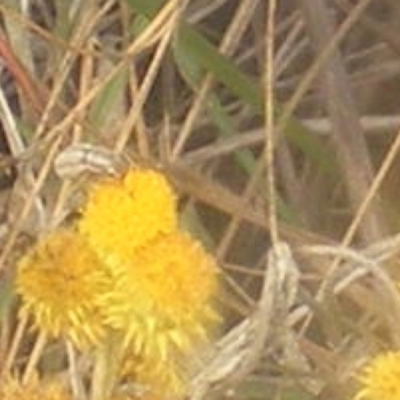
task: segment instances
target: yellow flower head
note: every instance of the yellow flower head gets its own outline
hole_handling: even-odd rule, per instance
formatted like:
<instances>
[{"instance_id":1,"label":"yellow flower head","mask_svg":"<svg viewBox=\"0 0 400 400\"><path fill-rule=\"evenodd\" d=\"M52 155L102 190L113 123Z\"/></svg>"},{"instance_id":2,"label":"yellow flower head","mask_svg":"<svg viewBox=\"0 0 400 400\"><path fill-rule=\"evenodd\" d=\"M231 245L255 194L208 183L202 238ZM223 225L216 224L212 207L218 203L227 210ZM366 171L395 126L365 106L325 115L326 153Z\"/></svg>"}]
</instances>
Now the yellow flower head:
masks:
<instances>
[{"instance_id":1,"label":"yellow flower head","mask_svg":"<svg viewBox=\"0 0 400 400\"><path fill-rule=\"evenodd\" d=\"M176 198L169 184L163 175L151 169L131 169L121 179L108 179L93 185L88 195L88 200L79 225L80 232L86 236L91 244L102 257L111 258L123 263L129 260L134 249L152 239L159 234L168 233L175 229L177 225L176 204Z\"/></svg>"},{"instance_id":2,"label":"yellow flower head","mask_svg":"<svg viewBox=\"0 0 400 400\"><path fill-rule=\"evenodd\" d=\"M210 321L215 321L216 317L213 307L213 298L216 294L218 277L217 268L213 258L206 253L201 245L185 233L176 231L167 235L159 236L154 240L137 249L132 256L130 264L121 266L116 279L115 290L105 295L103 299L107 321L113 328L121 330L132 340L138 354L165 361L170 355L170 351L174 348L184 351L190 348L197 339L205 339Z\"/></svg>"},{"instance_id":3,"label":"yellow flower head","mask_svg":"<svg viewBox=\"0 0 400 400\"><path fill-rule=\"evenodd\" d=\"M22 299L22 314L28 313L33 315L35 325L41 330L52 336L65 335L78 345L97 342L102 335L103 329L102 321L96 298L109 287L109 281L104 268L95 254L88 246L85 240L75 232L66 230L60 230L50 234L37 243L17 264L17 270L16 289Z\"/></svg>"},{"instance_id":4,"label":"yellow flower head","mask_svg":"<svg viewBox=\"0 0 400 400\"><path fill-rule=\"evenodd\" d=\"M22 384L16 379L9 377L2 379L0 387L0 399L3 400L72 400L72 396L59 384L55 383L48 383L46 384L39 382L36 377L26 384Z\"/></svg>"},{"instance_id":5,"label":"yellow flower head","mask_svg":"<svg viewBox=\"0 0 400 400\"><path fill-rule=\"evenodd\" d=\"M364 368L359 377L359 380L362 385L362 387L355 397L354 400L396 400L400 399L400 352L388 352L377 356Z\"/></svg>"}]
</instances>

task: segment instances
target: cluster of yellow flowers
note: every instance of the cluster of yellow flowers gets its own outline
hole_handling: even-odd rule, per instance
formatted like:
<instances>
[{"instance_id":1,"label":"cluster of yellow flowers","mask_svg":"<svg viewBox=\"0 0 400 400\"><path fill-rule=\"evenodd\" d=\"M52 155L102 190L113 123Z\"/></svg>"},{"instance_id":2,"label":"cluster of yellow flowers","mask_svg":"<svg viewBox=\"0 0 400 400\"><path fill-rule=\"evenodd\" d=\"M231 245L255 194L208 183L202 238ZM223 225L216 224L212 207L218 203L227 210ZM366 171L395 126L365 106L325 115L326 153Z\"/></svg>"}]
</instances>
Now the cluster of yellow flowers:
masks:
<instances>
[{"instance_id":1,"label":"cluster of yellow flowers","mask_svg":"<svg viewBox=\"0 0 400 400\"><path fill-rule=\"evenodd\" d=\"M125 377L170 397L184 395L184 372L181 367L183 357L187 357L208 338L211 325L218 320L213 301L218 287L218 269L213 258L192 238L178 226L177 198L163 174L151 169L131 169L122 177L104 179L93 184L88 193L88 197L76 226L57 230L44 237L22 257L18 264L16 287L22 301L21 315L30 316L39 330L52 337L66 337L82 351L89 349L107 347L107 341L118 342L121 364L119 371Z\"/></svg>"}]
</instances>

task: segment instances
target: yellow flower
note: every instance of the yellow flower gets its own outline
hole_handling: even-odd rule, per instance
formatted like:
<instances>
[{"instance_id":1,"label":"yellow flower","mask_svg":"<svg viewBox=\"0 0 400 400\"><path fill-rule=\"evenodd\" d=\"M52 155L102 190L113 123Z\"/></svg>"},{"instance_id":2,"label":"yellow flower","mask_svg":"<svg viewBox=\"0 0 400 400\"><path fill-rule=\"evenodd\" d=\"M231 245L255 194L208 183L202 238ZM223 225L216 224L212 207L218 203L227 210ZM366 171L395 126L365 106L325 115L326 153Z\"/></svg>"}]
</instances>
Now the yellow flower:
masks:
<instances>
[{"instance_id":1,"label":"yellow flower","mask_svg":"<svg viewBox=\"0 0 400 400\"><path fill-rule=\"evenodd\" d=\"M186 234L178 231L161 236L139 248L132 254L130 265L122 265L116 273L115 289L103 296L103 303L107 321L113 328L126 332L127 341L132 339L135 352L143 356L163 361L168 359L175 350L186 351L199 340L206 339L209 324L217 319L213 306L213 299L216 294L218 279L218 271L213 258L206 253L201 245Z\"/></svg>"},{"instance_id":2,"label":"yellow flower","mask_svg":"<svg viewBox=\"0 0 400 400\"><path fill-rule=\"evenodd\" d=\"M370 363L366 365L358 378L362 386L362 387L354 398L356 400L396 400L400 399L400 352L389 352L387 353L381 354L372 359Z\"/></svg>"},{"instance_id":3,"label":"yellow flower","mask_svg":"<svg viewBox=\"0 0 400 400\"><path fill-rule=\"evenodd\" d=\"M37 378L32 379L31 381L23 385L16 379L9 377L7 377L2 380L0 387L0 399L3 400L73 400L71 395L59 384L55 382L46 384L39 382Z\"/></svg>"},{"instance_id":4,"label":"yellow flower","mask_svg":"<svg viewBox=\"0 0 400 400\"><path fill-rule=\"evenodd\" d=\"M89 191L88 198L79 227L80 232L86 236L94 249L105 259L121 262L128 262L135 248L142 245L159 234L169 233L177 227L176 198L169 184L163 175L151 169L131 169L122 179L109 179L96 183Z\"/></svg>"},{"instance_id":5,"label":"yellow flower","mask_svg":"<svg viewBox=\"0 0 400 400\"><path fill-rule=\"evenodd\" d=\"M98 342L103 332L102 320L97 302L97 297L109 288L110 283L104 267L84 239L75 232L63 229L50 234L41 240L18 261L17 268L16 289L22 299L22 305L21 314L32 314L35 324L39 329L52 336L64 335L80 346L86 344Z\"/></svg>"}]
</instances>

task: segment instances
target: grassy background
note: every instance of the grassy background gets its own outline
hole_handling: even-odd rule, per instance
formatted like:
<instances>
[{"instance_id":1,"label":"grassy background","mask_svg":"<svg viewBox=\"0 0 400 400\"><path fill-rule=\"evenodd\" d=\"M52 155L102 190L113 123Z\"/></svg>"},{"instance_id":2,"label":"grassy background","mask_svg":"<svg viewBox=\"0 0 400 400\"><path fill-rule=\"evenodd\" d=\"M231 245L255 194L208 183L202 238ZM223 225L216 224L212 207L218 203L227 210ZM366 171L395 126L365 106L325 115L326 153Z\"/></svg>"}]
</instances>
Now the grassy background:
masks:
<instances>
[{"instance_id":1,"label":"grassy background","mask_svg":"<svg viewBox=\"0 0 400 400\"><path fill-rule=\"evenodd\" d=\"M29 241L69 219L77 207L88 177L72 182L58 178L52 163L70 144L85 143L100 146L127 158L164 169L182 196L182 221L214 251L226 276L226 292L220 297L228 325L248 314L257 296L261 278L252 270L264 265L270 238L266 179L264 98L266 94L264 74L268 66L265 59L267 2L252 0L165 2L161 0L75 1L31 1L27 10L14 0L2 0L1 9L0 53L2 60L0 99L1 138L0 185L1 219L0 288L1 332L0 355L7 353L14 326L12 294L13 263ZM396 257L400 243L396 234L400 225L398 155L399 137L400 49L399 30L400 6L394 1L300 0L280 3L275 18L274 96L275 122L275 174L280 237L293 247L303 275L297 308L301 317L292 317L300 348L309 365L307 371L283 368L275 358L265 355L252 375L244 378L234 398L303 399L342 399L352 394L354 373L370 353L400 345L400 331L396 319L400 306L392 286L399 273ZM351 253L342 250L348 246L358 249Z\"/></svg>"}]
</instances>

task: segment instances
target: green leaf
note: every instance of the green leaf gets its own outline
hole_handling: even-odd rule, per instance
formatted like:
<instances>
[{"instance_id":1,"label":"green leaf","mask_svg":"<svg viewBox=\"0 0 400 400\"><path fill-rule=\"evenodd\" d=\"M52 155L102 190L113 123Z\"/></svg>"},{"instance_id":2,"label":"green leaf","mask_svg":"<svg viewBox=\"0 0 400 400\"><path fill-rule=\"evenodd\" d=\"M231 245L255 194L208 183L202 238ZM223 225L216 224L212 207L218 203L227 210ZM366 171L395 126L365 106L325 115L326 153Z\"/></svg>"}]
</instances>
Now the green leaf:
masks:
<instances>
[{"instance_id":1,"label":"green leaf","mask_svg":"<svg viewBox=\"0 0 400 400\"><path fill-rule=\"evenodd\" d=\"M0 281L0 321L3 319L7 309L11 303L12 300L14 296L14 278L7 275L2 277Z\"/></svg>"},{"instance_id":2,"label":"green leaf","mask_svg":"<svg viewBox=\"0 0 400 400\"><path fill-rule=\"evenodd\" d=\"M150 19L156 15L159 10L162 6L164 2L163 0L127 0L127 2L133 9L142 14L146 16L146 18Z\"/></svg>"},{"instance_id":3,"label":"green leaf","mask_svg":"<svg viewBox=\"0 0 400 400\"><path fill-rule=\"evenodd\" d=\"M123 88L125 87L128 78L127 69L125 68L110 80L107 82L98 94L90 107L89 118L93 126L104 131L112 127L115 122L115 116L120 114L124 96L124 92Z\"/></svg>"},{"instance_id":4,"label":"green leaf","mask_svg":"<svg viewBox=\"0 0 400 400\"><path fill-rule=\"evenodd\" d=\"M263 101L261 92L254 82L244 74L228 59L219 53L217 49L209 43L206 39L183 23L181 31L174 46L177 59L185 65L187 70L203 69L214 74L215 78L226 86L234 94L240 98L252 108L256 114L262 115L263 111ZM333 156L322 147L315 138L313 134L298 121L292 117L288 119L284 133L290 142L303 151L308 157L316 162L324 172L333 173L335 163ZM277 119L281 113L281 105L275 104Z\"/></svg>"}]
</instances>

